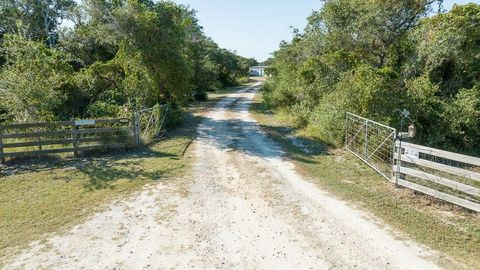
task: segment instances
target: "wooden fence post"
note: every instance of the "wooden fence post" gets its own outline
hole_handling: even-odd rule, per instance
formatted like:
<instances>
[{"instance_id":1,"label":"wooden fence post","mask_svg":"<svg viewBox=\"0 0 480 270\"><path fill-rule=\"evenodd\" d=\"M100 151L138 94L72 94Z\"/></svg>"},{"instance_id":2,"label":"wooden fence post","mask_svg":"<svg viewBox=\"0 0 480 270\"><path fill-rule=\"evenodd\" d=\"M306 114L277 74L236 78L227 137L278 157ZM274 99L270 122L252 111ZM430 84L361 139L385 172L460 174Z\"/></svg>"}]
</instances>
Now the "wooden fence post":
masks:
<instances>
[{"instance_id":1,"label":"wooden fence post","mask_svg":"<svg viewBox=\"0 0 480 270\"><path fill-rule=\"evenodd\" d=\"M0 127L0 162L4 163L5 161L4 153L3 142L2 133L3 135L3 129L4 128Z\"/></svg>"},{"instance_id":2,"label":"wooden fence post","mask_svg":"<svg viewBox=\"0 0 480 270\"><path fill-rule=\"evenodd\" d=\"M138 149L140 146L140 113L138 112L134 112L134 122L133 120L134 132L135 144Z\"/></svg>"},{"instance_id":3,"label":"wooden fence post","mask_svg":"<svg viewBox=\"0 0 480 270\"><path fill-rule=\"evenodd\" d=\"M71 119L72 122L71 127L71 132L72 144L74 151L74 157L78 157L78 146L77 131L77 127L75 121L75 119Z\"/></svg>"}]
</instances>

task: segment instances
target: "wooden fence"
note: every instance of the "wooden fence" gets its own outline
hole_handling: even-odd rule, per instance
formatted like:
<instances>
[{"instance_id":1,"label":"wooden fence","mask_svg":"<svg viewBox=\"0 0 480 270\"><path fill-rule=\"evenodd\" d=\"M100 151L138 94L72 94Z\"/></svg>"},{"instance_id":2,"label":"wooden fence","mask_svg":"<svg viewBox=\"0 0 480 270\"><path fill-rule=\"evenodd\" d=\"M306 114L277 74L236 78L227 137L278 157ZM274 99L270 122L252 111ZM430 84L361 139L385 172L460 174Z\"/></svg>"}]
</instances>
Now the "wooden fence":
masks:
<instances>
[{"instance_id":1,"label":"wooden fence","mask_svg":"<svg viewBox=\"0 0 480 270\"><path fill-rule=\"evenodd\" d=\"M443 200L475 211L480 212L480 158L473 157L405 142L396 141L396 145L394 170L395 175L393 180L399 185Z\"/></svg>"},{"instance_id":2,"label":"wooden fence","mask_svg":"<svg viewBox=\"0 0 480 270\"><path fill-rule=\"evenodd\" d=\"M347 150L366 163L388 180L400 186L408 188L463 207L480 213L480 158L460 154L414 144L397 140L397 130L395 129L351 113L346 113L346 122L345 146Z\"/></svg>"},{"instance_id":3,"label":"wooden fence","mask_svg":"<svg viewBox=\"0 0 480 270\"><path fill-rule=\"evenodd\" d=\"M132 145L137 146L139 132L131 119L125 118L117 118L115 119L77 120L67 121L14 124L0 125L0 161L5 161L5 158L11 158L29 156L34 156L57 153L73 153L76 157L80 152L103 149L119 149L126 148Z\"/></svg>"}]
</instances>

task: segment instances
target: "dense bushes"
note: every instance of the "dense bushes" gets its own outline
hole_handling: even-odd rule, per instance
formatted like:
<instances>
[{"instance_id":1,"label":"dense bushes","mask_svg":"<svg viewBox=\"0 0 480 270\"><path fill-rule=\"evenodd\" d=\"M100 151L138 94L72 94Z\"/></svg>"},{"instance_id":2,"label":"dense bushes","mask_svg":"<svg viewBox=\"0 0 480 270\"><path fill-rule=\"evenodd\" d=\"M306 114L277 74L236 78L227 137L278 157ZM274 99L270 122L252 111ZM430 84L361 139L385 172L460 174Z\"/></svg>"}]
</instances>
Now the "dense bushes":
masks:
<instances>
[{"instance_id":1,"label":"dense bushes","mask_svg":"<svg viewBox=\"0 0 480 270\"><path fill-rule=\"evenodd\" d=\"M134 0L105 1L87 0L78 5L72 0L54 1L22 1L7 1L1 5L0 36L0 53L3 64L0 71L0 114L13 115L16 121L48 120L68 119L72 117L95 117L116 116L128 109L133 110L166 103L178 111L192 98L204 99L206 91L213 91L224 86L237 84L247 74L250 60L239 56L235 53L221 48L204 34L195 16L195 12L183 6L164 1ZM60 30L58 22L68 18L72 27ZM46 25L38 24L39 21L51 22Z\"/></svg>"},{"instance_id":2,"label":"dense bushes","mask_svg":"<svg viewBox=\"0 0 480 270\"><path fill-rule=\"evenodd\" d=\"M69 91L72 90L72 81L73 69L67 62L68 56L41 43L26 40L18 36L12 36L6 35L3 46L5 58L7 63L0 74L0 92L2 107L6 108L7 111L16 115L17 119L26 120L33 118L52 119L57 112L61 111L62 104L68 99Z\"/></svg>"},{"instance_id":3,"label":"dense bushes","mask_svg":"<svg viewBox=\"0 0 480 270\"><path fill-rule=\"evenodd\" d=\"M398 128L400 123L398 109L409 109L412 113L412 119L418 129L417 141L432 146L459 151L480 153L480 4L456 5L450 12L433 15L435 3L427 0L392 1L327 0L323 8L309 17L308 25L303 33L297 32L290 43L283 42L275 54L268 72L272 75L265 87L265 102L274 108L287 111L295 117L294 124L310 129L313 135L332 144L342 144L344 119L347 110Z\"/></svg>"}]
</instances>

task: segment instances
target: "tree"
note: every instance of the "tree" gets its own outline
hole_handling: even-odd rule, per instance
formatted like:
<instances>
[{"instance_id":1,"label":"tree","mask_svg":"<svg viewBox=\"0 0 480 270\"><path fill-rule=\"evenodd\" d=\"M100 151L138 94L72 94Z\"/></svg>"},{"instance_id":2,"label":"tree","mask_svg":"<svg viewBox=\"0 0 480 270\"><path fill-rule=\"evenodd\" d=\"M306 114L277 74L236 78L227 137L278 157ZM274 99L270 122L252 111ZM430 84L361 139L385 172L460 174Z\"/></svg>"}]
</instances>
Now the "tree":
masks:
<instances>
[{"instance_id":1,"label":"tree","mask_svg":"<svg viewBox=\"0 0 480 270\"><path fill-rule=\"evenodd\" d=\"M46 42L51 47L53 47L58 39L58 27L62 19L66 18L67 12L75 6L75 0L45 0L41 1L37 0L5 0L0 3L0 33L19 33L32 39Z\"/></svg>"},{"instance_id":2,"label":"tree","mask_svg":"<svg viewBox=\"0 0 480 270\"><path fill-rule=\"evenodd\" d=\"M0 30L18 34L7 34L0 55L0 63L5 62L1 72L0 92L7 97L0 102L0 113L12 113L19 120L42 120L67 119L73 117L116 117L126 107L136 110L160 104L170 104L174 114L178 115L193 96L198 97L223 86L237 84L241 78L248 75L248 66L254 60L241 57L234 52L222 49L211 39L206 36L196 17L195 11L169 1L131 0L87 0L78 5L72 0L45 1L27 0L5 0L1 5ZM72 26L58 31L60 21L66 18L74 22Z\"/></svg>"},{"instance_id":3,"label":"tree","mask_svg":"<svg viewBox=\"0 0 480 270\"><path fill-rule=\"evenodd\" d=\"M412 35L413 42L417 44L415 53L411 59L411 65L416 67L416 74L423 73L434 83L439 85L441 90L439 95L446 98L455 96L462 88L472 88L480 79L480 5L471 3L463 6L455 5L449 13L442 14L423 20L421 24Z\"/></svg>"},{"instance_id":4,"label":"tree","mask_svg":"<svg viewBox=\"0 0 480 270\"><path fill-rule=\"evenodd\" d=\"M53 49L48 48L42 43L27 40L19 36L11 35L6 35L3 50L6 56L7 66L3 68L0 74L0 95L2 96L1 107L6 108L9 112L14 114L19 121L48 119L56 119L54 117L67 97L67 93L64 90L68 87L72 73L71 66L67 63L65 55Z\"/></svg>"},{"instance_id":5,"label":"tree","mask_svg":"<svg viewBox=\"0 0 480 270\"><path fill-rule=\"evenodd\" d=\"M478 136L480 129L477 122L479 105L478 86L480 79L480 46L480 5L474 4L469 4L462 6L456 5L450 12L422 20L421 24L411 34L410 41L414 46L411 56L405 64L405 73L409 94L409 103L414 111L413 116L419 127L420 138L422 142L435 146L453 150L480 152L480 140ZM419 80L423 84L418 84Z\"/></svg>"},{"instance_id":6,"label":"tree","mask_svg":"<svg viewBox=\"0 0 480 270\"><path fill-rule=\"evenodd\" d=\"M406 108L410 110L418 130L417 142L446 149L480 153L480 144L478 123L478 88L480 76L479 54L480 5L474 4L456 6L449 12L427 17L439 1L418 0L394 1L326 0L322 9L313 13L308 19L308 25L303 33L296 31L290 42L282 42L270 65L269 72L272 76L265 86L265 101L273 108L289 112L297 126L311 128L320 139L337 144L343 141L342 121L346 111L355 112L398 128L399 120L395 109Z\"/></svg>"}]
</instances>

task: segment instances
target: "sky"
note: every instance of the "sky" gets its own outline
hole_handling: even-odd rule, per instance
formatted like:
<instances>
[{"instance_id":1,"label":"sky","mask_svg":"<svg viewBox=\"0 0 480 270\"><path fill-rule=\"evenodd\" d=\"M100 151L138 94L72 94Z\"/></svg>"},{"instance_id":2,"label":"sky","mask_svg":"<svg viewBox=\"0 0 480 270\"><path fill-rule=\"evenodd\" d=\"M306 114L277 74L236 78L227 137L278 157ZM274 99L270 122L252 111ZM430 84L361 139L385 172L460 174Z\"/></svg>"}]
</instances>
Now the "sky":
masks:
<instances>
[{"instance_id":1,"label":"sky","mask_svg":"<svg viewBox=\"0 0 480 270\"><path fill-rule=\"evenodd\" d=\"M206 34L214 39L221 47L237 51L239 55L247 57L253 57L260 61L263 61L269 58L271 53L277 50L281 40L290 40L292 36L292 31L291 26L303 30L307 23L306 18L310 15L313 10L319 10L322 5L320 0L173 0L174 2L187 5L198 11L197 15ZM444 0L444 6L448 11L455 4L465 4L470 2L474 2L480 4L480 0Z\"/></svg>"}]
</instances>

